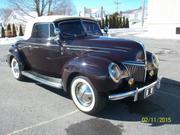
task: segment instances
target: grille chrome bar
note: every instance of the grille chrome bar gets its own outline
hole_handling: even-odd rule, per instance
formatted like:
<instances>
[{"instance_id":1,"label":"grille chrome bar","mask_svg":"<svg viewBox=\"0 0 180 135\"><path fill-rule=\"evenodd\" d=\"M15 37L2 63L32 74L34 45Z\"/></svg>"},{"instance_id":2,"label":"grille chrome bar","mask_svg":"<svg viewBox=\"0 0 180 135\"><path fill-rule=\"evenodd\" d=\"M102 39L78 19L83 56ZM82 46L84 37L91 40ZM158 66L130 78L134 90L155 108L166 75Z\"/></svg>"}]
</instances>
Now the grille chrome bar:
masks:
<instances>
[{"instance_id":1,"label":"grille chrome bar","mask_svg":"<svg viewBox=\"0 0 180 135\"><path fill-rule=\"evenodd\" d=\"M128 71L130 75L130 77L135 78L133 79L137 82L144 82L145 75L146 73L144 72L146 72L145 68L147 67L145 66L140 66L135 64L129 65L131 64L125 64L124 62L124 64L128 70Z\"/></svg>"}]
</instances>

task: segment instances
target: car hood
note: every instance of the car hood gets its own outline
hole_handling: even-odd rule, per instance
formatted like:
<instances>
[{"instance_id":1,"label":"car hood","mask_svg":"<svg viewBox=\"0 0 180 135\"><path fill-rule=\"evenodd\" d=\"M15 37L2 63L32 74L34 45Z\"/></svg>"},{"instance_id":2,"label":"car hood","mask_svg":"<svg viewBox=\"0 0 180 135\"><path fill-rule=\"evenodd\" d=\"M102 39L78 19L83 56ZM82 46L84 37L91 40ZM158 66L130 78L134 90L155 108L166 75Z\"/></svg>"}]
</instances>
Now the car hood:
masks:
<instances>
[{"instance_id":1,"label":"car hood","mask_svg":"<svg viewBox=\"0 0 180 135\"><path fill-rule=\"evenodd\" d=\"M79 51L81 55L83 54L91 56L98 56L107 58L114 62L131 61L144 62L145 58L145 56L144 51L145 53L144 47L142 44L132 40L118 38L104 37L88 37L79 39L72 40L67 42L65 46L66 46L68 50L77 51ZM85 53L82 53L83 52Z\"/></svg>"}]
</instances>

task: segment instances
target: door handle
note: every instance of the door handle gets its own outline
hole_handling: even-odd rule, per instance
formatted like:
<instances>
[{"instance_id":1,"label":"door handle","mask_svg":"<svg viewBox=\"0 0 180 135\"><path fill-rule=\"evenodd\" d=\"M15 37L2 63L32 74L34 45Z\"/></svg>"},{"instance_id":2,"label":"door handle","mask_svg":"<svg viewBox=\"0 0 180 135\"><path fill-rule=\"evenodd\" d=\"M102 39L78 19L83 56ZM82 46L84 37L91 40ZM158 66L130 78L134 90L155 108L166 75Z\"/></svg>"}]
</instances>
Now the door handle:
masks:
<instances>
[{"instance_id":1,"label":"door handle","mask_svg":"<svg viewBox=\"0 0 180 135\"><path fill-rule=\"evenodd\" d=\"M34 49L33 48L32 45L28 45L28 48L30 51Z\"/></svg>"}]
</instances>

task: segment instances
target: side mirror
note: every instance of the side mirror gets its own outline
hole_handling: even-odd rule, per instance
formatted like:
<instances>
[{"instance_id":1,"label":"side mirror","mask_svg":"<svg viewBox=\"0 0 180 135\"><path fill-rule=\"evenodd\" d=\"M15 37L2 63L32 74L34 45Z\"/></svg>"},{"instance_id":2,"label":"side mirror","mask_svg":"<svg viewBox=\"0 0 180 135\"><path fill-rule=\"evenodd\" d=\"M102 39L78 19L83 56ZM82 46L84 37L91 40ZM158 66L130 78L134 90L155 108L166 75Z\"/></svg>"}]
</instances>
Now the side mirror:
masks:
<instances>
[{"instance_id":1,"label":"side mirror","mask_svg":"<svg viewBox=\"0 0 180 135\"><path fill-rule=\"evenodd\" d=\"M60 32L60 31L57 27L54 31L55 36L59 36Z\"/></svg>"},{"instance_id":2,"label":"side mirror","mask_svg":"<svg viewBox=\"0 0 180 135\"><path fill-rule=\"evenodd\" d=\"M107 34L109 30L109 27L107 26L104 27L104 32Z\"/></svg>"},{"instance_id":3,"label":"side mirror","mask_svg":"<svg viewBox=\"0 0 180 135\"><path fill-rule=\"evenodd\" d=\"M60 39L60 31L57 27L54 31L55 38L53 39L57 41Z\"/></svg>"}]
</instances>

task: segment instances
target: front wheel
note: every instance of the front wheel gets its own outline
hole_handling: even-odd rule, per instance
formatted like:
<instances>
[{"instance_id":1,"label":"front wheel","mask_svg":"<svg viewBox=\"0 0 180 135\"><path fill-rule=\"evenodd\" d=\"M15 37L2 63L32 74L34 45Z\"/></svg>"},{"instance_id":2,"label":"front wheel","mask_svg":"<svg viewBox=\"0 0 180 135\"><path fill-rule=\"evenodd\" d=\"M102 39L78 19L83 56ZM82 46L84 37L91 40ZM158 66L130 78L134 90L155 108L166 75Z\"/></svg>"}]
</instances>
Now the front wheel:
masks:
<instances>
[{"instance_id":1,"label":"front wheel","mask_svg":"<svg viewBox=\"0 0 180 135\"><path fill-rule=\"evenodd\" d=\"M99 112L104 107L107 100L105 96L100 94L101 93L97 92L93 86L88 78L81 76L79 76L74 78L71 84L71 96L73 100L74 103L80 111L90 114L95 114Z\"/></svg>"},{"instance_id":2,"label":"front wheel","mask_svg":"<svg viewBox=\"0 0 180 135\"><path fill-rule=\"evenodd\" d=\"M23 75L22 77L20 66L18 62L14 57L11 61L11 67L13 74L14 78L18 80L22 80L23 79Z\"/></svg>"}]
</instances>

